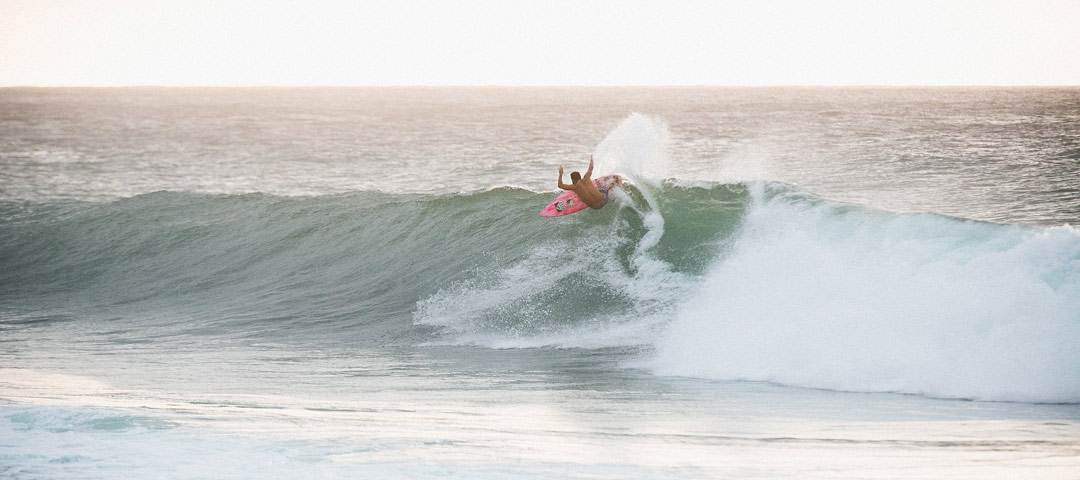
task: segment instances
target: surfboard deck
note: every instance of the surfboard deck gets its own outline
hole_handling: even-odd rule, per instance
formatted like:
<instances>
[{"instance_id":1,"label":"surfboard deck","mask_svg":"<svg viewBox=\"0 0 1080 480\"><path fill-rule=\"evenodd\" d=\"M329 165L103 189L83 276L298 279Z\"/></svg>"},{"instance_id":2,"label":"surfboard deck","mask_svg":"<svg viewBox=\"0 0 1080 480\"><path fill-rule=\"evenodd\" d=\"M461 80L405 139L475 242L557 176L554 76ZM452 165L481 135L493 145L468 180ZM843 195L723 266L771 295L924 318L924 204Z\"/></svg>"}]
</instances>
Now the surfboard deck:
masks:
<instances>
[{"instance_id":1,"label":"surfboard deck","mask_svg":"<svg viewBox=\"0 0 1080 480\"><path fill-rule=\"evenodd\" d=\"M553 217L567 215L586 209L588 205L581 201L576 193L572 191L564 191L543 209L540 213L540 217ZM610 189L616 186L622 185L623 179L620 175L614 174L595 178L593 181L597 188L606 188Z\"/></svg>"}]
</instances>

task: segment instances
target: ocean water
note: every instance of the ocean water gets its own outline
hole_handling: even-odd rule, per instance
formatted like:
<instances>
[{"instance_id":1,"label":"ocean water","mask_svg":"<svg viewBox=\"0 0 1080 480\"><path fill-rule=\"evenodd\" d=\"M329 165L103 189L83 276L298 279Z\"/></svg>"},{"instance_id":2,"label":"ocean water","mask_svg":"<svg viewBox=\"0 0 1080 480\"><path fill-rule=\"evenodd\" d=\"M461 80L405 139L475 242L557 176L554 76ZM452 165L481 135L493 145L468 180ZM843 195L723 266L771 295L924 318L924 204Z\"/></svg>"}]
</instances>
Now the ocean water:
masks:
<instances>
[{"instance_id":1,"label":"ocean water","mask_svg":"<svg viewBox=\"0 0 1080 480\"><path fill-rule=\"evenodd\" d=\"M1076 478L1080 471L1080 131L1080 88L421 88L240 88L0 89L0 478ZM549 220L537 214L556 194L557 166L583 170L592 154L598 174L621 173L631 181L602 209Z\"/></svg>"}]
</instances>

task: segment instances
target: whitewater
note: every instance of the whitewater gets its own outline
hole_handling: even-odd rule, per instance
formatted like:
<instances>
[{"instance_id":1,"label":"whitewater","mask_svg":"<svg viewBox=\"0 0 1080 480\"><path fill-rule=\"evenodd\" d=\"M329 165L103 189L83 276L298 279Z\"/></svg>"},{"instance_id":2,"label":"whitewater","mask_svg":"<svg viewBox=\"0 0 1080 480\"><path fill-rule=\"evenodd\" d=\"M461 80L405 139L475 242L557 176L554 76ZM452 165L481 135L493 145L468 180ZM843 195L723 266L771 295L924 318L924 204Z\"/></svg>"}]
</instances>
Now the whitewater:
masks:
<instances>
[{"instance_id":1,"label":"whitewater","mask_svg":"<svg viewBox=\"0 0 1080 480\"><path fill-rule=\"evenodd\" d=\"M807 478L1070 478L1080 465L1080 159L1080 90L1073 88L417 88L185 89L2 89L0 101L0 475L18 478L296 478ZM592 155L599 174L620 173L630 180L603 209L550 220L537 214L554 197L557 166L582 170Z\"/></svg>"}]
</instances>

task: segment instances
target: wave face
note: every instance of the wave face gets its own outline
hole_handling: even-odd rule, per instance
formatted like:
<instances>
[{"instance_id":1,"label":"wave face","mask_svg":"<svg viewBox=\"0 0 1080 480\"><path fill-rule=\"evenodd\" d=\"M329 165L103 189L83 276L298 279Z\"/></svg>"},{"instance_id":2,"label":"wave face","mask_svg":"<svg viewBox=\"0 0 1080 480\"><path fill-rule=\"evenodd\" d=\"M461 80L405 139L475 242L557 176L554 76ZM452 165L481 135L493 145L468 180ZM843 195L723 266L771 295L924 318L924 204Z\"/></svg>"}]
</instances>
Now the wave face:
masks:
<instances>
[{"instance_id":1,"label":"wave face","mask_svg":"<svg viewBox=\"0 0 1080 480\"><path fill-rule=\"evenodd\" d=\"M321 197L278 197L260 194L222 195L158 192L102 204L69 204L58 206L10 204L2 208L9 227L2 238L0 293L13 314L40 311L114 321L127 318L193 333L290 335L334 332L343 327L359 334L355 340L369 344L414 340L409 330L397 325L410 314L418 298L461 276L492 254L514 257L523 239L542 233L542 223L523 214L516 217L497 214L494 205L510 211L528 212L539 201L536 194L508 188L464 197L395 195L365 192Z\"/></svg>"},{"instance_id":2,"label":"wave face","mask_svg":"<svg viewBox=\"0 0 1080 480\"><path fill-rule=\"evenodd\" d=\"M940 397L1041 402L1080 402L1080 256L1080 233L1069 227L1042 228L977 222L931 214L894 214L825 200L788 185L770 182L682 185L668 181L656 187L641 182L616 194L608 208L552 221L536 215L552 194L507 188L462 195L395 195L367 192L317 197L154 193L108 203L4 204L0 209L7 226L0 238L0 303L6 323L73 321L158 341L195 335L285 341L341 341L356 345L471 344L497 348L537 347L630 348L640 352L640 365L660 375L749 380L840 390L902 392Z\"/></svg>"}]
</instances>

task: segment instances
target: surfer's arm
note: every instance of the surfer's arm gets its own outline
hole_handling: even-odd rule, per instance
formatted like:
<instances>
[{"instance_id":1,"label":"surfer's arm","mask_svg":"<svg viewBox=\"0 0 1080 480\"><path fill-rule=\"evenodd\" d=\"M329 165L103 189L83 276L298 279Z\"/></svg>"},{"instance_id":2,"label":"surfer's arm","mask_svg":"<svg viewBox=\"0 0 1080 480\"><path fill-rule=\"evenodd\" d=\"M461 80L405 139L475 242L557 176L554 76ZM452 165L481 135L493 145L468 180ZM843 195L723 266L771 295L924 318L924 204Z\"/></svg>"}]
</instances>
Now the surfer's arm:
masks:
<instances>
[{"instance_id":1,"label":"surfer's arm","mask_svg":"<svg viewBox=\"0 0 1080 480\"><path fill-rule=\"evenodd\" d=\"M589 166L583 177L584 178L586 179L590 179L593 169L593 157L594 156L590 155L590 161Z\"/></svg>"},{"instance_id":2,"label":"surfer's arm","mask_svg":"<svg viewBox=\"0 0 1080 480\"><path fill-rule=\"evenodd\" d=\"M563 183L563 167L559 165L559 171L558 188L565 190L573 190L573 185L568 185Z\"/></svg>"}]
</instances>

